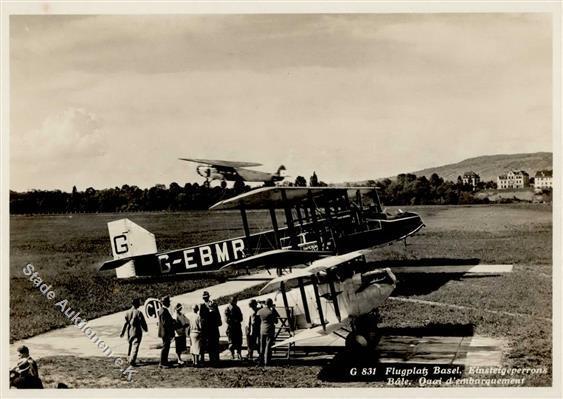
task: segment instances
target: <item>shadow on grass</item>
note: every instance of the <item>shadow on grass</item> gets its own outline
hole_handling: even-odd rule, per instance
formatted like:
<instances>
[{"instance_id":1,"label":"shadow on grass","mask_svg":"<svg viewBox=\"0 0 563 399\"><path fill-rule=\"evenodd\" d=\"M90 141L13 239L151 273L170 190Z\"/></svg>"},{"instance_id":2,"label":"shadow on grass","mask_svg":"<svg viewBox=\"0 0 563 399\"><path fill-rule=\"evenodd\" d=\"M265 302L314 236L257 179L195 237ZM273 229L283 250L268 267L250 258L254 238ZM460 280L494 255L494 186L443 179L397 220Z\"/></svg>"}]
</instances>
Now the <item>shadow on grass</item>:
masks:
<instances>
[{"instance_id":1,"label":"shadow on grass","mask_svg":"<svg viewBox=\"0 0 563 399\"><path fill-rule=\"evenodd\" d=\"M474 325L469 323L465 324L453 324L432 323L421 327L385 327L378 329L382 336L414 336L418 337L431 336L445 336L449 337L474 336Z\"/></svg>"},{"instance_id":2,"label":"shadow on grass","mask_svg":"<svg viewBox=\"0 0 563 399\"><path fill-rule=\"evenodd\" d=\"M462 273L458 273L438 274L434 273L430 274L426 273L410 273L406 274L396 273L397 279L398 280L396 289L393 291L392 296L406 296L404 297L430 294L451 281L457 281L475 279L488 279L494 276L499 276L502 274L472 275L465 275Z\"/></svg>"},{"instance_id":3,"label":"shadow on grass","mask_svg":"<svg viewBox=\"0 0 563 399\"><path fill-rule=\"evenodd\" d=\"M397 272L398 284L392 296L404 296L425 295L437 290L450 281L455 280L459 280L462 278L468 278L462 272L458 273L436 274L438 273L403 273ZM481 259L475 258L449 258L441 257L439 258L402 259L373 261L369 263L369 268L380 267L423 267L428 265L437 266L465 266L479 265Z\"/></svg>"},{"instance_id":4,"label":"shadow on grass","mask_svg":"<svg viewBox=\"0 0 563 399\"><path fill-rule=\"evenodd\" d=\"M396 275L398 280L397 285L391 296L412 296L425 295L433 292L449 282L455 280L459 281L463 275L461 274L435 274L415 273L403 274L397 273Z\"/></svg>"},{"instance_id":5,"label":"shadow on grass","mask_svg":"<svg viewBox=\"0 0 563 399\"><path fill-rule=\"evenodd\" d=\"M430 265L435 266L460 265L476 265L480 263L480 258L459 258L437 257L430 257L432 258L408 259L400 259L380 260L369 262L370 266L381 267L389 267L412 266L426 266Z\"/></svg>"},{"instance_id":6,"label":"shadow on grass","mask_svg":"<svg viewBox=\"0 0 563 399\"><path fill-rule=\"evenodd\" d=\"M187 281L206 280L214 284L225 282L231 276L226 273L215 272L211 273L196 273L181 275L183 274L171 275L145 276L141 276L129 279L120 280L120 284L127 285L144 285L154 283L176 282Z\"/></svg>"}]
</instances>

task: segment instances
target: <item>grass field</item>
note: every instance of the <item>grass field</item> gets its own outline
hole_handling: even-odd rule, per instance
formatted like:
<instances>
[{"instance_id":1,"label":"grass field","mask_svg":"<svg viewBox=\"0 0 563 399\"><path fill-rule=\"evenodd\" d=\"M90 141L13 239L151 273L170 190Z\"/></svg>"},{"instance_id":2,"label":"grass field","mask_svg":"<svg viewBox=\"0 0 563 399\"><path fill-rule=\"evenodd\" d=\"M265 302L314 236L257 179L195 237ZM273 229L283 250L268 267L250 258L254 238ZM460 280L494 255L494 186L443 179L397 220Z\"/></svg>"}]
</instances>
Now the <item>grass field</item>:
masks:
<instances>
[{"instance_id":1,"label":"grass field","mask_svg":"<svg viewBox=\"0 0 563 399\"><path fill-rule=\"evenodd\" d=\"M10 341L29 337L69 323L43 296L37 294L37 290L23 274L22 269L28 263L32 263L43 280L54 287L58 297L67 299L78 308L89 319L128 308L133 297L160 297L165 294L176 295L223 281L225 276L209 275L180 280L140 281L118 281L113 271L99 273L98 269L102 262L112 258L106 222L124 217L129 218L155 234L159 250L175 249L235 236L243 235L239 212L190 212L184 213L83 214L46 216L11 216L10 222ZM255 228L265 220L266 214L249 211L249 223Z\"/></svg>"},{"instance_id":2,"label":"grass field","mask_svg":"<svg viewBox=\"0 0 563 399\"><path fill-rule=\"evenodd\" d=\"M489 278L467 278L429 281L416 277L399 276L400 283L395 295L403 297L465 306L469 309L437 308L423 304L388 301L381 310L384 326L415 327L433 324L473 324L477 334L509 338L510 344L503 364L508 367L551 367L552 261L552 215L550 207L543 205L493 205L487 206L437 206L408 208L421 214L427 227L410 240L407 248L400 244L374 250L368 255L368 260L445 258L454 259L478 258L484 263L508 263L516 265L513 274ZM65 321L23 276L21 269L29 262L33 263L45 281L56 289L58 297L66 298L90 318L127 308L131 297L159 296L165 293L177 294L218 282L224 277L143 283L118 281L112 273L101 274L96 271L101 262L111 257L105 222L120 217L128 217L154 233L160 250L178 248L241 234L238 213L189 212L191 213L49 216L12 216L10 220L10 310L10 340L23 338L64 325ZM186 386L187 380L190 386L278 386L282 380L284 386L329 386L315 377L323 366L316 365L277 367L267 373L255 368L237 367L203 371L190 369L160 371L151 365L139 369L144 378L137 378L130 384L108 371L106 358L89 360L83 370L79 365L83 359L55 358L41 360L42 374L55 381L61 375L75 387L99 387ZM249 213L251 226L266 226L267 214ZM528 379L526 385L551 385L550 374ZM63 368L70 363L75 364L72 377ZM519 313L512 316L488 311Z\"/></svg>"}]
</instances>

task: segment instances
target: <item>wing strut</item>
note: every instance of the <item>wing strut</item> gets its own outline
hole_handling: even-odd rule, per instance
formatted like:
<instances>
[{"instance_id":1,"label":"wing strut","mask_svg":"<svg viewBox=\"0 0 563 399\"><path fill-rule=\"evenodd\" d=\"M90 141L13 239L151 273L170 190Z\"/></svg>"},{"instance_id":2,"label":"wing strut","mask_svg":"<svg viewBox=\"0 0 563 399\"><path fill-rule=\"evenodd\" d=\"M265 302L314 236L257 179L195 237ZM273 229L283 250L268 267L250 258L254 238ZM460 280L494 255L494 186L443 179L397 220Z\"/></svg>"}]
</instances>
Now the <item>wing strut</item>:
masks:
<instances>
[{"instance_id":1,"label":"wing strut","mask_svg":"<svg viewBox=\"0 0 563 399\"><path fill-rule=\"evenodd\" d=\"M317 277L316 275L311 278L313 287L318 311L321 324L323 326L323 330L327 330L326 329L325 321L323 315L322 306L318 289L317 281Z\"/></svg>"},{"instance_id":2,"label":"wing strut","mask_svg":"<svg viewBox=\"0 0 563 399\"><path fill-rule=\"evenodd\" d=\"M330 205L326 204L324 208L325 210L325 216L327 223L328 221L329 230L334 248L334 251L338 254L337 240L335 239L334 234L335 228L335 224L333 224L333 217L331 214ZM336 217L336 210L334 216Z\"/></svg>"},{"instance_id":3,"label":"wing strut","mask_svg":"<svg viewBox=\"0 0 563 399\"><path fill-rule=\"evenodd\" d=\"M338 320L338 322L341 322L341 316L339 308L337 294L333 278L334 277L334 273L330 273L330 274L327 273L329 287L331 296L333 303L335 314Z\"/></svg>"},{"instance_id":4,"label":"wing strut","mask_svg":"<svg viewBox=\"0 0 563 399\"><path fill-rule=\"evenodd\" d=\"M303 278L298 278L298 282L301 296L302 300L305 317L307 323L311 324L311 319L309 311L308 304L305 292L305 286L304 288Z\"/></svg>"},{"instance_id":5,"label":"wing strut","mask_svg":"<svg viewBox=\"0 0 563 399\"><path fill-rule=\"evenodd\" d=\"M269 208L274 234L275 249L279 249L281 248L279 236L279 229L277 221L276 213L274 208Z\"/></svg>"},{"instance_id":6,"label":"wing strut","mask_svg":"<svg viewBox=\"0 0 563 399\"><path fill-rule=\"evenodd\" d=\"M292 213L287 200L287 196L285 190L282 190L281 193L286 219L292 249L298 250L298 246L294 223Z\"/></svg>"},{"instance_id":7,"label":"wing strut","mask_svg":"<svg viewBox=\"0 0 563 399\"><path fill-rule=\"evenodd\" d=\"M298 221L300 226L303 227L303 219L301 213L299 204L298 203L295 207Z\"/></svg>"},{"instance_id":8,"label":"wing strut","mask_svg":"<svg viewBox=\"0 0 563 399\"><path fill-rule=\"evenodd\" d=\"M280 284L280 289L282 296L283 301L286 314L287 321L290 331L293 331L293 326L290 319L290 310L288 301L285 287L285 283L282 281Z\"/></svg>"},{"instance_id":9,"label":"wing strut","mask_svg":"<svg viewBox=\"0 0 563 399\"><path fill-rule=\"evenodd\" d=\"M360 225L360 221L359 214L357 209L352 207L349 196L347 191L344 196L346 206L348 210L350 210L353 217L357 225Z\"/></svg>"},{"instance_id":10,"label":"wing strut","mask_svg":"<svg viewBox=\"0 0 563 399\"><path fill-rule=\"evenodd\" d=\"M308 209L306 204L303 204L304 217L307 222L308 222L310 218L309 219L309 214Z\"/></svg>"},{"instance_id":11,"label":"wing strut","mask_svg":"<svg viewBox=\"0 0 563 399\"><path fill-rule=\"evenodd\" d=\"M356 193L356 199L358 207L358 213L359 223L362 224L364 223L363 210L362 199L360 190L357 190Z\"/></svg>"},{"instance_id":12,"label":"wing strut","mask_svg":"<svg viewBox=\"0 0 563 399\"><path fill-rule=\"evenodd\" d=\"M246 244L246 246L248 250L248 254L251 255L250 240L250 232L246 211L244 207L245 206L241 206L240 209L243 226L245 234Z\"/></svg>"},{"instance_id":13,"label":"wing strut","mask_svg":"<svg viewBox=\"0 0 563 399\"><path fill-rule=\"evenodd\" d=\"M315 236L317 242L318 250L323 250L322 245L321 236L319 231L318 220L317 221L315 206L311 190L308 190L308 198L311 209L311 218L313 225L313 229Z\"/></svg>"}]
</instances>

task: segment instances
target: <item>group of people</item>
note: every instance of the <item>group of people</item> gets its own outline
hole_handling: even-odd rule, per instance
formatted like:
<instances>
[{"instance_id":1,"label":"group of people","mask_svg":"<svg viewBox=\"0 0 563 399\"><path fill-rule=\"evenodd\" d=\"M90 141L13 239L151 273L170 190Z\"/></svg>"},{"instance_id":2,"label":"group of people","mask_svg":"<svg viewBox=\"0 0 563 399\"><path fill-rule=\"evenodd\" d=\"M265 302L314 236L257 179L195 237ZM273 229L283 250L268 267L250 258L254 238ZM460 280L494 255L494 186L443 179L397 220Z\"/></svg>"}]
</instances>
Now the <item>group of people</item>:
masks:
<instances>
[{"instance_id":1,"label":"group of people","mask_svg":"<svg viewBox=\"0 0 563 399\"><path fill-rule=\"evenodd\" d=\"M219 359L219 327L223 325L217 304L210 299L210 295L206 290L203 294L203 303L194 305L189 313L184 313L182 304L178 303L175 307L174 318L169 310L170 304L170 298L166 296L162 298L161 302L163 306L158 310L159 328L158 334L163 343L161 351L160 367L167 368L171 366L168 357L172 340L174 339L178 365L186 364L181 355L187 351L187 338L190 338L190 352L194 366L198 367L202 364L205 352L209 354L209 362L216 363Z\"/></svg>"},{"instance_id":2,"label":"group of people","mask_svg":"<svg viewBox=\"0 0 563 399\"><path fill-rule=\"evenodd\" d=\"M251 312L245 326L245 332L247 344L247 358L252 361L255 350L259 353L258 360L259 365L268 366L271 362L272 347L275 339L275 325L278 321L279 315L274 306L272 299L268 298L265 305L260 307L258 303L254 298L250 300L249 305ZM225 310L225 318L227 325L226 331L229 342L229 349L233 358L237 357L242 360L242 330L243 316L241 311L237 304L237 297L232 297L229 304Z\"/></svg>"},{"instance_id":3,"label":"group of people","mask_svg":"<svg viewBox=\"0 0 563 399\"><path fill-rule=\"evenodd\" d=\"M170 310L171 301L168 295L161 299L162 306L158 311L158 335L162 340L161 356L159 364L161 368L170 368L172 364L169 360L169 353L172 341L174 340L178 366L186 363L182 356L187 350L187 341L189 337L192 362L195 367L200 367L205 360L205 354L208 354L209 364L213 366L219 362L220 345L219 340L220 336L219 329L223 322L218 306L210 297L209 292L203 291L203 302L192 306L191 312L184 313L182 304L176 304L173 315ZM271 356L275 335L275 325L278 321L279 315L271 299L267 300L265 306L260 306L256 300L252 299L249 304L252 312L245 324L245 331L248 350L247 355L248 360L254 360L254 352L258 353L258 364L266 366L271 363ZM128 360L130 365L136 366L139 347L143 333L148 331L148 327L142 312L139 310L140 300L134 299L130 310L126 314L121 336L127 332L127 338L129 343ZM237 303L237 296L232 296L224 312L228 341L232 359L242 359L243 327L243 314Z\"/></svg>"},{"instance_id":4,"label":"group of people","mask_svg":"<svg viewBox=\"0 0 563 399\"><path fill-rule=\"evenodd\" d=\"M169 309L171 304L170 297L166 296L161 299L162 306L158 311L158 334L162 341L160 367L167 368L172 366L168 359L172 340L174 340L178 366L186 363L182 357L187 350L187 337L190 341L190 352L194 367L200 367L204 361L204 354L208 353L210 365L215 365L219 362L220 338L219 327L223 324L217 303L211 300L209 292L203 291L203 303L194 305L189 313L184 313L182 304L176 304L173 317ZM245 324L245 330L247 345L247 359L254 360L254 352L258 353L258 364L266 366L271 363L272 346L275 339L275 325L278 321L279 316L271 298L262 307L255 299L249 301L251 312ZM149 331L144 315L139 309L141 301L137 298L132 301L132 307L126 312L125 321L120 336L127 334L128 345L128 361L131 366L137 366L137 357L143 333ZM36 361L30 357L29 349L25 346L21 346L17 349L19 358L17 365L10 370L10 386L17 388L43 388ZM243 314L237 303L237 296L232 296L224 312L231 358L242 360L243 326Z\"/></svg>"}]
</instances>

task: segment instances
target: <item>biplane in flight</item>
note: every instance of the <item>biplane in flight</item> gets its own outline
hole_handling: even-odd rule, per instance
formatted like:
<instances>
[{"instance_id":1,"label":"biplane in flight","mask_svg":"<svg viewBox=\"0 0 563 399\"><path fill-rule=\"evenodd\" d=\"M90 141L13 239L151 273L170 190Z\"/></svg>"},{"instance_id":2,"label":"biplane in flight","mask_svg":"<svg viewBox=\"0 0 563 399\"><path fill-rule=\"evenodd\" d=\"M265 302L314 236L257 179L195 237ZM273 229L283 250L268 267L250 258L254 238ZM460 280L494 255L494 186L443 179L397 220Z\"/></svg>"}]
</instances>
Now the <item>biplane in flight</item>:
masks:
<instances>
[{"instance_id":1,"label":"biplane in flight","mask_svg":"<svg viewBox=\"0 0 563 399\"><path fill-rule=\"evenodd\" d=\"M265 266L278 269L289 268L296 265L302 265L321 258L387 244L405 239L419 231L424 225L419 215L411 212L399 212L393 215L383 211L375 187L263 187L217 203L210 210L239 210L245 235L237 237L187 248L158 253L154 235L128 219L122 219L108 223L108 227L114 259L104 263L100 270L116 269L117 277L154 277L232 269L247 269ZM268 211L271 228L257 232L250 231L247 215L248 210Z\"/></svg>"},{"instance_id":2,"label":"biplane in flight","mask_svg":"<svg viewBox=\"0 0 563 399\"><path fill-rule=\"evenodd\" d=\"M212 180L231 181L261 182L267 184L272 184L281 181L286 177L285 173L286 169L282 164L275 173L270 173L247 169L249 167L263 166L259 163L249 162L241 162L218 160L197 159L185 158L179 158L180 160L197 163L196 172L207 180L205 182L208 186Z\"/></svg>"}]
</instances>

